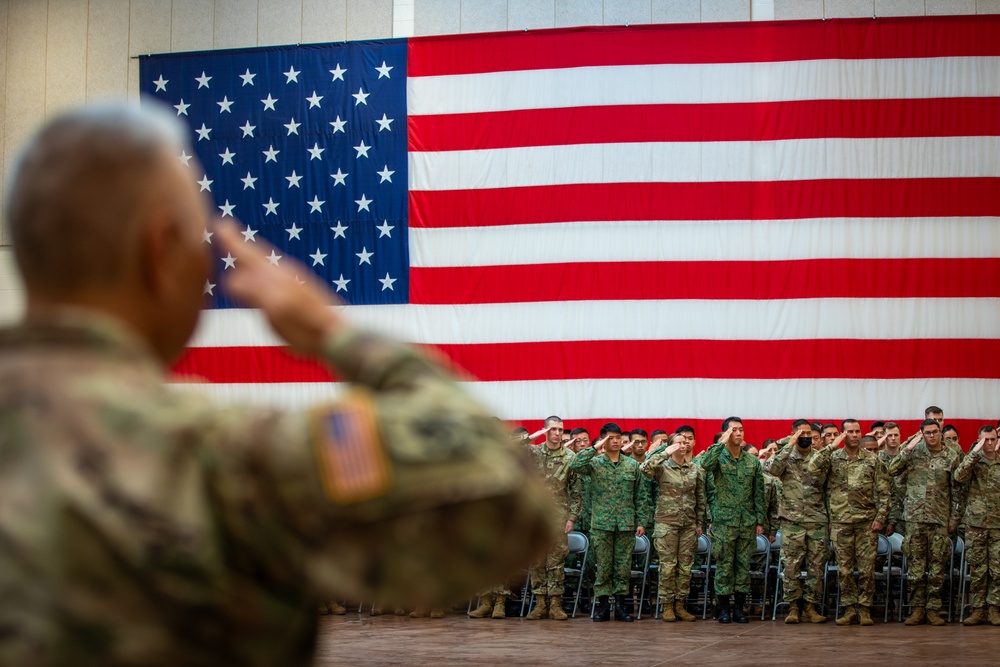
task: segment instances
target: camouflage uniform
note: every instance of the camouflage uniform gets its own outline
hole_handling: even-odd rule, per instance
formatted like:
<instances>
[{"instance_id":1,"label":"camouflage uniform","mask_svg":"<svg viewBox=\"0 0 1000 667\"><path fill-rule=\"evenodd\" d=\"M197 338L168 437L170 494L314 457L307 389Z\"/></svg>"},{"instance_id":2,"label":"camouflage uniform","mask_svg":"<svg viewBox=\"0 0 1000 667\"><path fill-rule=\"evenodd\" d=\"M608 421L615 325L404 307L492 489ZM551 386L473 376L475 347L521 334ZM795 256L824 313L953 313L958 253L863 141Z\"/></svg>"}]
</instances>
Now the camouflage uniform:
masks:
<instances>
[{"instance_id":1,"label":"camouflage uniform","mask_svg":"<svg viewBox=\"0 0 1000 667\"><path fill-rule=\"evenodd\" d=\"M888 515L891 491L889 478L883 464L876 455L860 447L854 460L848 456L846 449L827 447L814 454L808 465L809 472L826 483L826 494L830 516L831 535L840 575L841 604L847 607L857 604L864 607L872 607L875 589L874 569L878 546L878 533L872 530L873 522L885 523ZM853 578L853 571L858 571L858 583Z\"/></svg>"},{"instance_id":2,"label":"camouflage uniform","mask_svg":"<svg viewBox=\"0 0 1000 667\"><path fill-rule=\"evenodd\" d=\"M969 586L970 604L974 609L1000 605L1000 455L991 460L979 452L974 454L969 452L954 471L953 479L961 483L968 484L969 492L965 515L965 522L967 526L966 556L971 568L971 578Z\"/></svg>"},{"instance_id":3,"label":"camouflage uniform","mask_svg":"<svg viewBox=\"0 0 1000 667\"><path fill-rule=\"evenodd\" d=\"M771 542L776 538L776 532L780 525L780 502L782 491L782 484L781 480L768 473L765 472L763 476L765 487L765 512L764 535L768 537Z\"/></svg>"},{"instance_id":4,"label":"camouflage uniform","mask_svg":"<svg viewBox=\"0 0 1000 667\"><path fill-rule=\"evenodd\" d=\"M905 536L906 532L905 520L903 518L903 503L905 495L906 478L905 474L898 476L890 476L891 498L889 513L887 519L887 523L893 525L893 532ZM900 455L898 453L894 456L890 456L884 450L879 452L879 457L883 462L887 469L892 460Z\"/></svg>"},{"instance_id":5,"label":"camouflage uniform","mask_svg":"<svg viewBox=\"0 0 1000 667\"><path fill-rule=\"evenodd\" d=\"M568 521L578 522L582 504L581 490L578 476L570 471L570 465L576 455L570 450L561 446L553 450L544 443L539 446L528 445L527 449L539 472L545 479L552 496L552 502L558 522L564 525ZM563 539L555 542L544 557L529 569L533 594L541 597L562 596L564 592L565 570L565 560L568 554L568 541Z\"/></svg>"},{"instance_id":6,"label":"camouflage uniform","mask_svg":"<svg viewBox=\"0 0 1000 667\"><path fill-rule=\"evenodd\" d=\"M712 559L716 566L715 591L718 596L750 592L749 562L756 550L756 526L765 524L764 483L760 463L757 458L742 451L735 459L725 445L718 443L709 448L701 460L701 466L714 490L713 497L708 499L711 517Z\"/></svg>"},{"instance_id":7,"label":"camouflage uniform","mask_svg":"<svg viewBox=\"0 0 1000 667\"><path fill-rule=\"evenodd\" d=\"M702 523L707 509L704 488L704 470L693 464L677 464L663 449L648 458L640 467L640 473L657 481L658 496L654 518L653 540L659 557L659 597L668 604L677 601L684 602L689 592L692 567L697 546L698 530Z\"/></svg>"},{"instance_id":8,"label":"camouflage uniform","mask_svg":"<svg viewBox=\"0 0 1000 667\"><path fill-rule=\"evenodd\" d=\"M617 463L612 462L606 454L598 455L592 446L578 453L570 465L570 470L591 478L591 553L595 554L596 578L594 590L596 596L622 595L627 594L632 555L636 543L635 532L638 525L645 526L649 518L648 486L639 472L639 464L629 457L621 454Z\"/></svg>"},{"instance_id":9,"label":"camouflage uniform","mask_svg":"<svg viewBox=\"0 0 1000 667\"><path fill-rule=\"evenodd\" d=\"M807 603L822 605L822 584L825 566L829 559L828 517L822 490L822 481L809 471L808 464L814 453L812 449L802 453L793 444L786 444L766 465L768 472L782 481L782 494L779 513L781 520L781 559L786 573L783 589L784 601L793 603L802 597ZM806 571L804 588L800 582L799 571Z\"/></svg>"},{"instance_id":10,"label":"camouflage uniform","mask_svg":"<svg viewBox=\"0 0 1000 667\"><path fill-rule=\"evenodd\" d=\"M309 665L314 661L317 601L331 597L438 602L455 598L517 570L555 539L545 488L526 473L527 463L489 415L438 369L413 350L358 331L342 331L325 341L323 357L354 388L339 399L305 412L214 405L202 395L164 386L164 370L145 345L119 324L95 315L66 312L0 331L0 535L0 590L0 665ZM356 437L340 439L338 426L355 426ZM360 456L349 463L341 456L345 448Z\"/></svg>"},{"instance_id":11,"label":"camouflage uniform","mask_svg":"<svg viewBox=\"0 0 1000 667\"><path fill-rule=\"evenodd\" d=\"M908 530L904 544L904 554L907 558L912 606L917 609L940 610L942 606L942 588L950 562L951 552L948 527L958 524L957 505L952 489L952 475L960 459L955 449L945 446L935 453L929 451L924 442L911 451L904 451L889 464L888 473L894 476L905 474L906 479L903 517L906 521Z\"/></svg>"}]
</instances>

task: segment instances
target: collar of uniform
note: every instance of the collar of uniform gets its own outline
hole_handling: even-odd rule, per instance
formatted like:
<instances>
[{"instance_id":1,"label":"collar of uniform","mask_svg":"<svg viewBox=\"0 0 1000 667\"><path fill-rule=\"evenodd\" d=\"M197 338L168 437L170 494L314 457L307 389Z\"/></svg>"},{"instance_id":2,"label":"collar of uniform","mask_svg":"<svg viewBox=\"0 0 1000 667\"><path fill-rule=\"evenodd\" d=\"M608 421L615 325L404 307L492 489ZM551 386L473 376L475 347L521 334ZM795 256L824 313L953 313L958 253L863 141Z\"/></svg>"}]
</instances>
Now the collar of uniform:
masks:
<instances>
[{"instance_id":1,"label":"collar of uniform","mask_svg":"<svg viewBox=\"0 0 1000 667\"><path fill-rule=\"evenodd\" d=\"M686 462L679 464L671 457L667 459L666 466L680 469L681 468L686 468L690 467L690 463Z\"/></svg>"}]
</instances>

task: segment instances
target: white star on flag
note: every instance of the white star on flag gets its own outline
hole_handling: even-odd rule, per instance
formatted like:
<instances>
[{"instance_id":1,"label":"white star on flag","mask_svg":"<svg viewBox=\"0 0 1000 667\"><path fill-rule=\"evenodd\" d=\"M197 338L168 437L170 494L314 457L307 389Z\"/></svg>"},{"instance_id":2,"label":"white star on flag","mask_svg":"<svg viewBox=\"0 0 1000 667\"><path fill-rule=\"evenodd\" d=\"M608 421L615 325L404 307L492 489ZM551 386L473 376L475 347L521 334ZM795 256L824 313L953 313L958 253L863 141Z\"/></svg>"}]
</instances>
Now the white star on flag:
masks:
<instances>
[{"instance_id":1,"label":"white star on flag","mask_svg":"<svg viewBox=\"0 0 1000 667\"><path fill-rule=\"evenodd\" d=\"M205 88L209 88L209 82L213 77L207 76L204 70L200 77L196 77L195 79L198 83L198 89Z\"/></svg>"},{"instance_id":2,"label":"white star on flag","mask_svg":"<svg viewBox=\"0 0 1000 667\"><path fill-rule=\"evenodd\" d=\"M178 104L173 107L177 109L177 116L182 115L188 115L187 109L192 105L188 104L185 104L183 98L182 98Z\"/></svg>"},{"instance_id":3,"label":"white star on flag","mask_svg":"<svg viewBox=\"0 0 1000 667\"><path fill-rule=\"evenodd\" d=\"M233 164L233 158L236 154L232 152L226 147L224 153L219 154L223 161L222 164Z\"/></svg>"},{"instance_id":4,"label":"white star on flag","mask_svg":"<svg viewBox=\"0 0 1000 667\"><path fill-rule=\"evenodd\" d=\"M382 119L376 119L376 123L379 125L379 133L383 130L387 130L391 131L391 123L395 120L387 118L387 114L383 113Z\"/></svg>"},{"instance_id":5,"label":"white star on flag","mask_svg":"<svg viewBox=\"0 0 1000 667\"><path fill-rule=\"evenodd\" d=\"M331 281L337 286L335 291L342 291L347 292L347 284L352 281L349 279L345 279L342 273L341 273L338 280Z\"/></svg>"},{"instance_id":6,"label":"white star on flag","mask_svg":"<svg viewBox=\"0 0 1000 667\"><path fill-rule=\"evenodd\" d=\"M280 204L273 201L273 197L269 197L269 202L262 204L266 211L265 215L277 215L277 208Z\"/></svg>"},{"instance_id":7,"label":"white star on flag","mask_svg":"<svg viewBox=\"0 0 1000 667\"><path fill-rule=\"evenodd\" d=\"M276 156L281 152L273 148L273 145L269 145L269 149L267 151L263 151L263 154L266 156L265 163L272 161L277 162Z\"/></svg>"},{"instance_id":8,"label":"white star on flag","mask_svg":"<svg viewBox=\"0 0 1000 667\"><path fill-rule=\"evenodd\" d=\"M224 96L223 100L215 104L220 105L220 113L231 113L230 107L235 103L228 100L228 96Z\"/></svg>"},{"instance_id":9,"label":"white star on flag","mask_svg":"<svg viewBox=\"0 0 1000 667\"><path fill-rule=\"evenodd\" d=\"M316 142L313 147L306 150L310 155L310 160L318 159L322 159L322 154L325 150L324 148L320 148Z\"/></svg>"},{"instance_id":10,"label":"white star on flag","mask_svg":"<svg viewBox=\"0 0 1000 667\"><path fill-rule=\"evenodd\" d=\"M250 124L249 120L247 120L244 126L239 127L243 132L243 139L248 137L253 138L253 132L256 128L256 126Z\"/></svg>"},{"instance_id":11,"label":"white star on flag","mask_svg":"<svg viewBox=\"0 0 1000 667\"><path fill-rule=\"evenodd\" d=\"M269 109L273 111L275 110L274 104L278 101L278 98L272 98L269 92L267 98L260 100L264 105L264 111Z\"/></svg>"},{"instance_id":12,"label":"white star on flag","mask_svg":"<svg viewBox=\"0 0 1000 667\"><path fill-rule=\"evenodd\" d=\"M246 230L242 231L241 234L245 237L244 240L245 243L251 241L256 242L256 238L257 230L252 229L248 225Z\"/></svg>"},{"instance_id":13,"label":"white star on flag","mask_svg":"<svg viewBox=\"0 0 1000 667\"><path fill-rule=\"evenodd\" d=\"M333 126L333 132L336 133L338 132L345 133L344 127L347 121L339 119L341 118L337 114L335 121L330 122L331 126Z\"/></svg>"},{"instance_id":14,"label":"white star on flag","mask_svg":"<svg viewBox=\"0 0 1000 667\"><path fill-rule=\"evenodd\" d=\"M267 258L270 263L275 266L278 266L279 262L282 257L281 255L277 255L273 247L270 254Z\"/></svg>"},{"instance_id":15,"label":"white star on flag","mask_svg":"<svg viewBox=\"0 0 1000 667\"><path fill-rule=\"evenodd\" d=\"M393 284L397 279L392 279L387 271L385 278L378 279L382 284L382 291L388 289L394 291Z\"/></svg>"},{"instance_id":16,"label":"white star on flag","mask_svg":"<svg viewBox=\"0 0 1000 667\"><path fill-rule=\"evenodd\" d=\"M359 266L362 264L367 264L371 265L370 258L375 254L372 252L368 252L366 248L367 247L363 247L361 253L354 253L359 259Z\"/></svg>"},{"instance_id":17,"label":"white star on flag","mask_svg":"<svg viewBox=\"0 0 1000 667\"><path fill-rule=\"evenodd\" d=\"M323 98L323 96L318 96L314 90L311 97L307 97L306 99L309 103L309 108L322 108L320 102Z\"/></svg>"},{"instance_id":18,"label":"white star on flag","mask_svg":"<svg viewBox=\"0 0 1000 667\"><path fill-rule=\"evenodd\" d=\"M200 192L207 191L211 192L211 184L215 181L208 179L207 175L204 175L201 180L197 181L200 187Z\"/></svg>"},{"instance_id":19,"label":"white star on flag","mask_svg":"<svg viewBox=\"0 0 1000 667\"><path fill-rule=\"evenodd\" d=\"M337 63L336 68L328 71L333 75L332 81L338 80L344 81L343 75L348 69L341 68L339 63Z\"/></svg>"},{"instance_id":20,"label":"white star on flag","mask_svg":"<svg viewBox=\"0 0 1000 667\"><path fill-rule=\"evenodd\" d=\"M284 230L289 236L289 241L293 239L301 240L300 235L302 228L298 227L296 223L293 222L291 227Z\"/></svg>"},{"instance_id":21,"label":"white star on flag","mask_svg":"<svg viewBox=\"0 0 1000 667\"><path fill-rule=\"evenodd\" d=\"M214 295L213 291L216 284L211 283L206 280L203 293L207 295Z\"/></svg>"},{"instance_id":22,"label":"white star on flag","mask_svg":"<svg viewBox=\"0 0 1000 667\"><path fill-rule=\"evenodd\" d=\"M376 172L380 177L380 183L387 182L392 182L391 176L396 172L393 170L389 170L386 164L382 171Z\"/></svg>"},{"instance_id":23,"label":"white star on flag","mask_svg":"<svg viewBox=\"0 0 1000 667\"><path fill-rule=\"evenodd\" d=\"M186 166L189 166L189 162L193 156L187 155L185 150L182 149L182 153L178 158L179 162Z\"/></svg>"},{"instance_id":24,"label":"white star on flag","mask_svg":"<svg viewBox=\"0 0 1000 667\"><path fill-rule=\"evenodd\" d=\"M217 207L222 211L221 217L227 217L225 216L233 217L232 211L235 207L235 205L229 203L228 199L226 199L224 204Z\"/></svg>"},{"instance_id":25,"label":"white star on flag","mask_svg":"<svg viewBox=\"0 0 1000 667\"><path fill-rule=\"evenodd\" d=\"M296 174L295 170L293 170L290 176L284 177L289 183L288 188L296 187L296 188L300 187L299 182L303 177Z\"/></svg>"},{"instance_id":26,"label":"white star on flag","mask_svg":"<svg viewBox=\"0 0 1000 667\"><path fill-rule=\"evenodd\" d=\"M373 200L366 198L365 194L363 194L361 199L354 201L358 206L358 212L362 211L360 210L370 211L369 206Z\"/></svg>"},{"instance_id":27,"label":"white star on flag","mask_svg":"<svg viewBox=\"0 0 1000 667\"><path fill-rule=\"evenodd\" d=\"M354 147L357 152L356 158L364 157L368 157L368 152L372 146L366 146L362 138L362 140L359 145Z\"/></svg>"},{"instance_id":28,"label":"white star on flag","mask_svg":"<svg viewBox=\"0 0 1000 667\"><path fill-rule=\"evenodd\" d=\"M379 79L383 78L390 78L390 72L393 68L393 66L387 66L385 61L383 59L381 67L374 68L379 72Z\"/></svg>"},{"instance_id":29,"label":"white star on flag","mask_svg":"<svg viewBox=\"0 0 1000 667\"><path fill-rule=\"evenodd\" d=\"M298 83L297 77L302 71L295 71L294 67L290 67L289 71L283 73L286 77L286 84L294 81L294 82Z\"/></svg>"},{"instance_id":30,"label":"white star on flag","mask_svg":"<svg viewBox=\"0 0 1000 667\"><path fill-rule=\"evenodd\" d=\"M336 174L331 174L331 176L334 180L334 186L339 185L346 185L346 178L350 173L344 173L339 167Z\"/></svg>"},{"instance_id":31,"label":"white star on flag","mask_svg":"<svg viewBox=\"0 0 1000 667\"><path fill-rule=\"evenodd\" d=\"M347 239L346 238L345 232L350 228L342 225L341 221L337 220L337 227L329 227L334 233L334 239L338 238L338 237Z\"/></svg>"},{"instance_id":32,"label":"white star on flag","mask_svg":"<svg viewBox=\"0 0 1000 667\"><path fill-rule=\"evenodd\" d=\"M206 227L203 231L203 242L210 244L212 243L211 238L214 234L214 232L209 232Z\"/></svg>"},{"instance_id":33,"label":"white star on flag","mask_svg":"<svg viewBox=\"0 0 1000 667\"><path fill-rule=\"evenodd\" d=\"M320 265L325 265L324 260L327 254L321 252L319 247L317 247L316 252L308 256L313 260L313 266Z\"/></svg>"},{"instance_id":34,"label":"white star on flag","mask_svg":"<svg viewBox=\"0 0 1000 667\"><path fill-rule=\"evenodd\" d=\"M391 232L395 227L388 224L387 220L384 220L382 225L376 226L380 233L378 238L387 237L391 238Z\"/></svg>"},{"instance_id":35,"label":"white star on flag","mask_svg":"<svg viewBox=\"0 0 1000 667\"><path fill-rule=\"evenodd\" d=\"M255 189L255 183L258 179L256 177L252 177L248 170L246 178L239 179L244 183L243 189Z\"/></svg>"},{"instance_id":36,"label":"white star on flag","mask_svg":"<svg viewBox=\"0 0 1000 667\"><path fill-rule=\"evenodd\" d=\"M370 93L365 93L362 87L359 87L359 93L350 95L356 99L355 106L362 104L364 104L367 106L367 97L370 96Z\"/></svg>"},{"instance_id":37,"label":"white star on flag","mask_svg":"<svg viewBox=\"0 0 1000 667\"><path fill-rule=\"evenodd\" d=\"M245 73L238 76L243 80L242 87L248 85L254 85L253 80L257 73L250 73L249 69L247 68Z\"/></svg>"},{"instance_id":38,"label":"white star on flag","mask_svg":"<svg viewBox=\"0 0 1000 667\"><path fill-rule=\"evenodd\" d=\"M205 123L203 121L201 128L196 128L195 131L198 135L198 141L210 139L210 134L213 128L207 128Z\"/></svg>"},{"instance_id":39,"label":"white star on flag","mask_svg":"<svg viewBox=\"0 0 1000 667\"><path fill-rule=\"evenodd\" d=\"M313 201L306 202L310 207L310 213L317 212L322 212L322 207L325 202L324 200L319 200L317 195L314 195Z\"/></svg>"},{"instance_id":40,"label":"white star on flag","mask_svg":"<svg viewBox=\"0 0 1000 667\"><path fill-rule=\"evenodd\" d=\"M287 130L287 136L294 134L298 135L298 127L302 124L295 121L294 117L292 117L290 123L284 124L284 126Z\"/></svg>"},{"instance_id":41,"label":"white star on flag","mask_svg":"<svg viewBox=\"0 0 1000 667\"><path fill-rule=\"evenodd\" d=\"M236 259L232 255L230 251L226 257L222 258L222 261L225 263L224 270L227 270L231 268L235 268ZM246 236L246 232L242 232Z\"/></svg>"},{"instance_id":42,"label":"white star on flag","mask_svg":"<svg viewBox=\"0 0 1000 667\"><path fill-rule=\"evenodd\" d=\"M162 74L160 74L159 79L152 81L156 86L156 91L166 91L166 84L170 81L163 78Z\"/></svg>"}]
</instances>

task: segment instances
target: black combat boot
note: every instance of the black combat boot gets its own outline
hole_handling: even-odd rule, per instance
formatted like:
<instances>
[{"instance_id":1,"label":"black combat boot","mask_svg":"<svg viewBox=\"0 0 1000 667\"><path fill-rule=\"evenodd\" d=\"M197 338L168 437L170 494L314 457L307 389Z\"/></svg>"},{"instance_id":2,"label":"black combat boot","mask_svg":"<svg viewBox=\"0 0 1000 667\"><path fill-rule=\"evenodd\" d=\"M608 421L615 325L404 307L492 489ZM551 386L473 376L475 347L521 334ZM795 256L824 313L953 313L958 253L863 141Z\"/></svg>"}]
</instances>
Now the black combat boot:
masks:
<instances>
[{"instance_id":1,"label":"black combat boot","mask_svg":"<svg viewBox=\"0 0 1000 667\"><path fill-rule=\"evenodd\" d=\"M614 595L615 603L615 621L632 622L635 621L628 612L625 602L626 595Z\"/></svg>"},{"instance_id":2,"label":"black combat boot","mask_svg":"<svg viewBox=\"0 0 1000 667\"><path fill-rule=\"evenodd\" d=\"M738 592L734 594L735 603L732 616L734 621L738 623L749 623L748 618L744 611L744 607L746 600L746 593Z\"/></svg>"},{"instance_id":3,"label":"black combat boot","mask_svg":"<svg viewBox=\"0 0 1000 667\"><path fill-rule=\"evenodd\" d=\"M610 612L608 596L598 596L597 599L593 619L594 622L599 622L608 621L610 618Z\"/></svg>"},{"instance_id":4,"label":"black combat boot","mask_svg":"<svg viewBox=\"0 0 1000 667\"><path fill-rule=\"evenodd\" d=\"M717 595L717 602L719 609L718 622L728 624L732 622L730 615L730 610L729 595Z\"/></svg>"}]
</instances>

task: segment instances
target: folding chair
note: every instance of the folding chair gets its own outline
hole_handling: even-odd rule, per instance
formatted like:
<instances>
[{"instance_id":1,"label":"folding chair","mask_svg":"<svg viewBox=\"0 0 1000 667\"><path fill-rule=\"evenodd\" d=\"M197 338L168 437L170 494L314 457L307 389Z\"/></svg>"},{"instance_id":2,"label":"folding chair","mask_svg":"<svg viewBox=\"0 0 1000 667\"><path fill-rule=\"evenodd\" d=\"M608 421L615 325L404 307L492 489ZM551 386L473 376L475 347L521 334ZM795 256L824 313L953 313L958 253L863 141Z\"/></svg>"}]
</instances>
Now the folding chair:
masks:
<instances>
[{"instance_id":1,"label":"folding chair","mask_svg":"<svg viewBox=\"0 0 1000 667\"><path fill-rule=\"evenodd\" d=\"M767 584L769 576L770 543L767 537L759 534L756 538L756 550L751 560L750 572L751 584L751 593L749 602L753 604L752 595L754 579L761 582L760 603L762 621L765 613L767 593Z\"/></svg>"},{"instance_id":2,"label":"folding chair","mask_svg":"<svg viewBox=\"0 0 1000 667\"><path fill-rule=\"evenodd\" d=\"M636 618L640 621L642 610L641 600L644 599L647 582L651 552L651 540L645 535L635 537L635 545L632 553L633 559L633 567L630 572L630 589L632 589L631 582L635 579L641 579L640 594L639 598L640 602ZM634 568L637 558L642 564L642 569L638 570Z\"/></svg>"},{"instance_id":3,"label":"folding chair","mask_svg":"<svg viewBox=\"0 0 1000 667\"><path fill-rule=\"evenodd\" d=\"M578 581L574 601L572 617L575 618L577 611L582 590L585 570L589 554L589 539L584 533L577 531L572 531L567 535L569 551L569 554L583 554L578 568L564 568L565 574L569 576L578 576Z\"/></svg>"},{"instance_id":4,"label":"folding chair","mask_svg":"<svg viewBox=\"0 0 1000 667\"><path fill-rule=\"evenodd\" d=\"M906 559L902 546L903 546L904 536L898 533L888 536L891 550L889 561L889 566L890 570L894 567L893 562L899 562L899 591L897 607L897 621L901 622L903 618L904 594L906 588L908 577L908 573ZM886 623L888 618L888 608L885 617Z\"/></svg>"},{"instance_id":5,"label":"folding chair","mask_svg":"<svg viewBox=\"0 0 1000 667\"><path fill-rule=\"evenodd\" d=\"M954 584L956 576L962 577L962 573L956 570L956 557L960 565L964 560L965 543L962 537L956 536L955 540L951 542L952 548L947 581L948 589L948 621L951 622L956 590Z\"/></svg>"},{"instance_id":6,"label":"folding chair","mask_svg":"<svg viewBox=\"0 0 1000 667\"><path fill-rule=\"evenodd\" d=\"M711 577L711 572L713 567L711 557L711 540L706 534L702 534L698 540L696 551L695 553L696 557L700 556L704 559L702 565L696 568L692 569L692 581L700 579L702 580L701 600L703 608L703 621L707 616L707 612L709 597L709 584ZM659 597L658 602L659 608Z\"/></svg>"},{"instance_id":7,"label":"folding chair","mask_svg":"<svg viewBox=\"0 0 1000 667\"><path fill-rule=\"evenodd\" d=\"M965 547L963 542L962 556L960 566L960 575L959 598L960 611L959 622L964 622L964 614L967 604L968 589L971 582L971 567L967 559Z\"/></svg>"},{"instance_id":8,"label":"folding chair","mask_svg":"<svg viewBox=\"0 0 1000 667\"><path fill-rule=\"evenodd\" d=\"M884 605L885 611L884 622L887 622L888 614L888 610L890 605L892 586L891 587L893 570L891 559L892 551L890 539L882 534L878 534L878 540L876 558L876 564L874 572L876 584L881 581L884 586ZM884 565L880 568L878 566L880 562ZM839 591L838 593L838 606L839 604ZM876 587L876 597L878 592Z\"/></svg>"}]
</instances>

